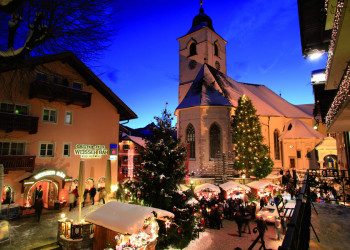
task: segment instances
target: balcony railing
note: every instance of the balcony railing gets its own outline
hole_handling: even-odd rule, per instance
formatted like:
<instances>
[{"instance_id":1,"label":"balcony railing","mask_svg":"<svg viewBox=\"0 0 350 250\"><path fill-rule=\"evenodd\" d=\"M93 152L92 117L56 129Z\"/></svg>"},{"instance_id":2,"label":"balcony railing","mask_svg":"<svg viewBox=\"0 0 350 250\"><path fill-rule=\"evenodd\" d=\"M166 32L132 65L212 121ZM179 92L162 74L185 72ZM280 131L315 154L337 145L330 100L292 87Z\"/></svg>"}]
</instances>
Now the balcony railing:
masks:
<instances>
[{"instance_id":1,"label":"balcony railing","mask_svg":"<svg viewBox=\"0 0 350 250\"><path fill-rule=\"evenodd\" d=\"M50 101L54 101L63 102L67 104L67 105L71 104L80 106L87 107L91 105L91 93L61 85L50 83L43 82L36 80L30 85L30 91L29 98L38 98Z\"/></svg>"},{"instance_id":2,"label":"balcony railing","mask_svg":"<svg viewBox=\"0 0 350 250\"><path fill-rule=\"evenodd\" d=\"M0 130L5 130L6 132L19 131L27 131L31 134L33 134L37 133L38 129L38 121L39 117L9 113L0 112Z\"/></svg>"},{"instance_id":3,"label":"balcony railing","mask_svg":"<svg viewBox=\"0 0 350 250\"><path fill-rule=\"evenodd\" d=\"M7 174L10 171L24 170L30 172L34 171L35 164L35 160L36 156L35 155L17 156L8 155L4 156L0 156L0 164L3 164L4 168L4 172Z\"/></svg>"}]
</instances>

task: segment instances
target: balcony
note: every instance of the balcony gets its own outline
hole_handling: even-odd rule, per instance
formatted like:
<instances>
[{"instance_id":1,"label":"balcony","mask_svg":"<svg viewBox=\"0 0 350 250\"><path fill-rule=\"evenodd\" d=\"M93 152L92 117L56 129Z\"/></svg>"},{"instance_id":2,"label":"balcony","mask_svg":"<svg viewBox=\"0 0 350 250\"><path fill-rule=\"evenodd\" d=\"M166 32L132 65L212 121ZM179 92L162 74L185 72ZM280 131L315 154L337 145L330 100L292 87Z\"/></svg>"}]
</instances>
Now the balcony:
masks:
<instances>
[{"instance_id":1,"label":"balcony","mask_svg":"<svg viewBox=\"0 0 350 250\"><path fill-rule=\"evenodd\" d=\"M83 107L87 107L91 105L91 93L84 91L68 87L61 85L50 83L43 82L36 80L30 85L30 91L29 98L38 98L50 101L50 102L54 101L63 102L68 105L72 104L73 105L77 105Z\"/></svg>"},{"instance_id":2,"label":"balcony","mask_svg":"<svg viewBox=\"0 0 350 250\"><path fill-rule=\"evenodd\" d=\"M28 172L33 172L35 164L35 160L36 156L31 156L33 155L27 156L17 156L8 155L4 156L0 156L0 164L3 164L4 168L4 173L6 174L10 171L24 170Z\"/></svg>"},{"instance_id":3,"label":"balcony","mask_svg":"<svg viewBox=\"0 0 350 250\"><path fill-rule=\"evenodd\" d=\"M0 112L0 130L5 130L5 132L20 131L26 131L30 133L28 134L33 134L37 133L38 129L38 121L39 117L9 113Z\"/></svg>"}]
</instances>

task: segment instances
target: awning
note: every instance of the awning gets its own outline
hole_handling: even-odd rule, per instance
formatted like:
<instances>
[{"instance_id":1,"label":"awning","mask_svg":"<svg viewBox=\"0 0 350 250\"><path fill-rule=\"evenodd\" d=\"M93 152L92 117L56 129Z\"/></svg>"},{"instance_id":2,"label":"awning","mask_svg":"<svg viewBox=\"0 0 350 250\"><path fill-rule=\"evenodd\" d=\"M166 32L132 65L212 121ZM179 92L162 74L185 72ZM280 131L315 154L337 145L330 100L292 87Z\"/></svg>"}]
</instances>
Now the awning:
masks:
<instances>
[{"instance_id":1,"label":"awning","mask_svg":"<svg viewBox=\"0 0 350 250\"><path fill-rule=\"evenodd\" d=\"M85 217L85 221L104 227L113 231L125 234L137 234L139 230L143 228L144 222L147 218L154 217L153 211L157 214L157 218L169 217L173 218L174 214L170 212L161 209L150 207L142 206L114 201L110 201Z\"/></svg>"},{"instance_id":2,"label":"awning","mask_svg":"<svg viewBox=\"0 0 350 250\"><path fill-rule=\"evenodd\" d=\"M223 190L227 191L232 189L236 189L240 188L246 191L248 190L249 192L251 189L251 188L247 186L236 182L230 181L219 185Z\"/></svg>"},{"instance_id":3,"label":"awning","mask_svg":"<svg viewBox=\"0 0 350 250\"><path fill-rule=\"evenodd\" d=\"M200 185L195 188L194 191L196 193L203 191L206 189L208 189L213 192L217 192L219 193L221 192L219 187L209 183L205 183L205 184Z\"/></svg>"}]
</instances>

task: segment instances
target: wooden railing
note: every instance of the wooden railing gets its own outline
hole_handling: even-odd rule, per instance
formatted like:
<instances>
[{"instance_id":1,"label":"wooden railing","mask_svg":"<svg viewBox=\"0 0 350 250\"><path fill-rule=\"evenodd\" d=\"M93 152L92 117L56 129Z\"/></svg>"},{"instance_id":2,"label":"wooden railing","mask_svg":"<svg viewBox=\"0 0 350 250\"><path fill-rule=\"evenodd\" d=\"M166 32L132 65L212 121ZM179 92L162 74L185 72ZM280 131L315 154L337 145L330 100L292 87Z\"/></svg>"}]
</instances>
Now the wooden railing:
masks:
<instances>
[{"instance_id":1,"label":"wooden railing","mask_svg":"<svg viewBox=\"0 0 350 250\"><path fill-rule=\"evenodd\" d=\"M50 101L54 101L63 102L67 104L78 105L78 106L87 107L91 105L91 97L92 93L69 87L57 84L43 82L36 80L31 83L30 90L29 98L38 98Z\"/></svg>"},{"instance_id":2,"label":"wooden railing","mask_svg":"<svg viewBox=\"0 0 350 250\"><path fill-rule=\"evenodd\" d=\"M38 127L38 121L39 117L9 113L0 112L0 130L5 130L6 132L19 131L27 131L31 134L33 134L37 133Z\"/></svg>"},{"instance_id":3,"label":"wooden railing","mask_svg":"<svg viewBox=\"0 0 350 250\"><path fill-rule=\"evenodd\" d=\"M17 156L7 155L5 156L0 156L0 164L3 164L4 168L4 172L7 174L10 171L24 170L30 172L34 171L35 164L35 160L36 156L34 155L25 155Z\"/></svg>"}]
</instances>

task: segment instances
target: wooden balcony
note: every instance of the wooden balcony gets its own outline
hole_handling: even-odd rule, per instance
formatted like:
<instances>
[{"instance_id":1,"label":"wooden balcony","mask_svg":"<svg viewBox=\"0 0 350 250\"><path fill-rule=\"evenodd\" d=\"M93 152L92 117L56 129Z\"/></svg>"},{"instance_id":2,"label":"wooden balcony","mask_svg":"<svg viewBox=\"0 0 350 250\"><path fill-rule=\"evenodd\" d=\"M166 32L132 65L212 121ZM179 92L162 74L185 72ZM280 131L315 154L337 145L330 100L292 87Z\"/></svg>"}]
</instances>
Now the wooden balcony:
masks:
<instances>
[{"instance_id":1,"label":"wooden balcony","mask_svg":"<svg viewBox=\"0 0 350 250\"><path fill-rule=\"evenodd\" d=\"M20 131L26 131L30 133L28 134L33 134L37 133L38 129L38 121L39 117L9 113L0 112L0 130L5 130L5 132Z\"/></svg>"},{"instance_id":2,"label":"wooden balcony","mask_svg":"<svg viewBox=\"0 0 350 250\"><path fill-rule=\"evenodd\" d=\"M50 101L50 102L54 101L63 102L68 105L72 104L73 105L77 105L83 107L87 107L91 105L91 97L92 93L76 89L61 85L50 83L43 82L36 80L31 83L30 90L29 98L38 98Z\"/></svg>"},{"instance_id":3,"label":"wooden balcony","mask_svg":"<svg viewBox=\"0 0 350 250\"><path fill-rule=\"evenodd\" d=\"M4 168L4 173L6 174L10 171L24 170L29 172L33 172L35 165L35 160L36 156L35 155L17 156L8 155L4 156L0 156L0 164L3 164Z\"/></svg>"}]
</instances>

